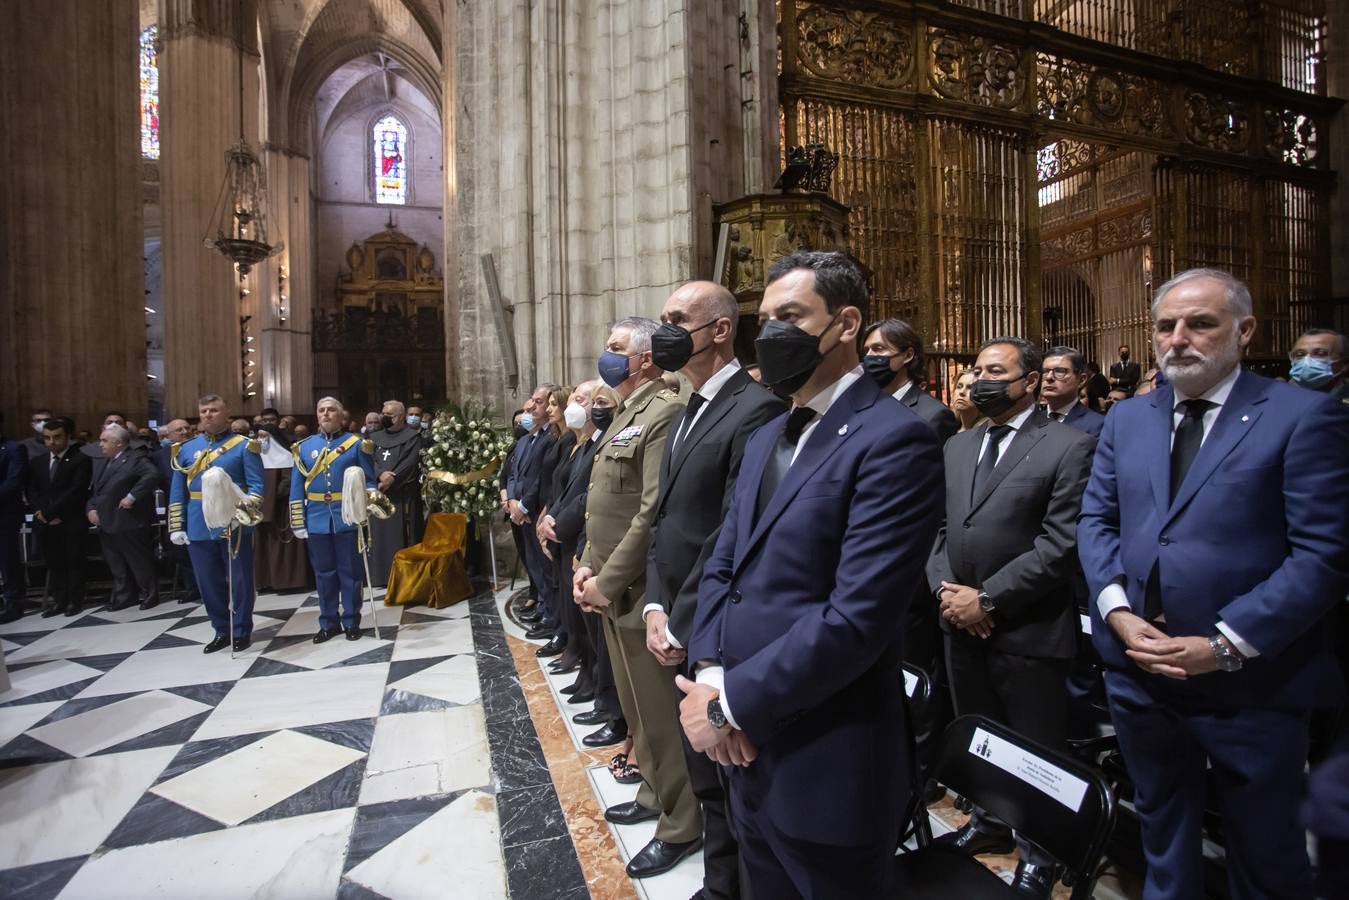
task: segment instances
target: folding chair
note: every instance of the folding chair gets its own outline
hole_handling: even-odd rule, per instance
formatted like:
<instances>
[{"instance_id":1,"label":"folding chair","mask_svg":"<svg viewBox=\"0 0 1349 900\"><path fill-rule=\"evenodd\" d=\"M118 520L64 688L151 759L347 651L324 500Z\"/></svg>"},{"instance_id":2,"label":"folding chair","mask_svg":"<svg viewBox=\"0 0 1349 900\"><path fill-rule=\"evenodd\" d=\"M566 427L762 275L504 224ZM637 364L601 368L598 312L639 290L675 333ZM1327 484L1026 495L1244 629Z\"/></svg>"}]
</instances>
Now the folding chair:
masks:
<instances>
[{"instance_id":1,"label":"folding chair","mask_svg":"<svg viewBox=\"0 0 1349 900\"><path fill-rule=\"evenodd\" d=\"M1070 755L1050 750L982 716L962 716L945 731L935 773L940 783L958 792L1048 853L1068 869L1063 882L1072 885L1072 900L1090 899L1099 867L1113 829L1116 810L1114 796L1101 773ZM897 857L897 898L1015 898L1009 886L977 860L953 849L934 844Z\"/></svg>"},{"instance_id":2,"label":"folding chair","mask_svg":"<svg viewBox=\"0 0 1349 900\"><path fill-rule=\"evenodd\" d=\"M905 849L904 845L912 836L920 848L928 846L932 841L931 825L923 798L924 778L918 754L918 737L914 725L914 721L927 721L926 712L933 700L931 678L925 670L909 663L903 663L901 675L904 682L904 709L911 775L912 788L908 807L903 820L903 831L900 838L900 850Z\"/></svg>"}]
</instances>

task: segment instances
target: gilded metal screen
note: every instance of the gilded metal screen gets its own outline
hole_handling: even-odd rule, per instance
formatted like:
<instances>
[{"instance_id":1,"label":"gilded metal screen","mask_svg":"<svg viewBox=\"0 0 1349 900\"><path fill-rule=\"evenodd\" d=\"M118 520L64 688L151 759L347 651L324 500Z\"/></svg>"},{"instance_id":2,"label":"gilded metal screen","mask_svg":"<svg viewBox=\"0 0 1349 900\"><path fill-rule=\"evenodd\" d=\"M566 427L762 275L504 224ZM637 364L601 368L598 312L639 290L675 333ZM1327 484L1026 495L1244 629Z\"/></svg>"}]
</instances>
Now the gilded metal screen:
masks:
<instances>
[{"instance_id":1,"label":"gilded metal screen","mask_svg":"<svg viewBox=\"0 0 1349 900\"><path fill-rule=\"evenodd\" d=\"M914 321L933 349L933 376L942 382L989 337L1006 332L1073 343L1096 359L1110 359L1119 343L1149 347L1151 291L1171 273L1197 264L1223 266L1249 282L1262 320L1254 351L1270 361L1282 357L1308 308L1327 289L1325 199L1331 183L1324 143L1335 102L1323 97L1324 10L1322 0L970 0L921 7L897 0L779 0L780 88L784 145L820 142L842 156L831 195L852 208L850 245L875 282L872 316L899 315Z\"/></svg>"}]
</instances>

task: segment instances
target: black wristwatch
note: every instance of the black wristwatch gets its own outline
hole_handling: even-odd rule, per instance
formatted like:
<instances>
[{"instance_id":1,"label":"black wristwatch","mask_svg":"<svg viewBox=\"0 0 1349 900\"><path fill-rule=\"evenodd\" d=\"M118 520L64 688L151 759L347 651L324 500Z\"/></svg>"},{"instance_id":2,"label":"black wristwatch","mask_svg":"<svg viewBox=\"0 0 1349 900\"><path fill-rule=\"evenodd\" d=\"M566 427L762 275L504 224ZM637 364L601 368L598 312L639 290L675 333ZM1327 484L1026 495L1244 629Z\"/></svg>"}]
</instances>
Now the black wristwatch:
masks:
<instances>
[{"instance_id":1,"label":"black wristwatch","mask_svg":"<svg viewBox=\"0 0 1349 900\"><path fill-rule=\"evenodd\" d=\"M980 609L986 613L991 613L995 611L996 605L988 593L981 590L978 594L978 601Z\"/></svg>"},{"instance_id":2,"label":"black wristwatch","mask_svg":"<svg viewBox=\"0 0 1349 900\"><path fill-rule=\"evenodd\" d=\"M727 726L728 722L718 698L714 698L707 703L707 714L708 720L714 729L719 730Z\"/></svg>"}]
</instances>

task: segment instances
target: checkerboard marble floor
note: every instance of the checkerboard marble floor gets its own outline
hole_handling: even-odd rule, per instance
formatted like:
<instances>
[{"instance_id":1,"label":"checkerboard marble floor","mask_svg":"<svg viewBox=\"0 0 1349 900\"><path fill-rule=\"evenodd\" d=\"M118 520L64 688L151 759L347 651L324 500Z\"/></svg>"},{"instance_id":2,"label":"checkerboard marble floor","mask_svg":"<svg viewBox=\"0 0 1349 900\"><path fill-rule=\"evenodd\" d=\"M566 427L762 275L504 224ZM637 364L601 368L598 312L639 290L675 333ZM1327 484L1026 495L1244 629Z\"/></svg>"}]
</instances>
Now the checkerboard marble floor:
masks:
<instances>
[{"instance_id":1,"label":"checkerboard marble floor","mask_svg":"<svg viewBox=\"0 0 1349 900\"><path fill-rule=\"evenodd\" d=\"M29 900L137 898L328 898L507 897L507 886L494 779L468 602L443 610L379 606L380 639L374 637L367 612L361 641L310 642L317 627L317 598L302 593L259 597L252 648L236 655L200 652L213 633L201 605L162 604L151 611L92 609L76 618L27 616L0 629L12 687L0 695L0 896Z\"/></svg>"}]
</instances>

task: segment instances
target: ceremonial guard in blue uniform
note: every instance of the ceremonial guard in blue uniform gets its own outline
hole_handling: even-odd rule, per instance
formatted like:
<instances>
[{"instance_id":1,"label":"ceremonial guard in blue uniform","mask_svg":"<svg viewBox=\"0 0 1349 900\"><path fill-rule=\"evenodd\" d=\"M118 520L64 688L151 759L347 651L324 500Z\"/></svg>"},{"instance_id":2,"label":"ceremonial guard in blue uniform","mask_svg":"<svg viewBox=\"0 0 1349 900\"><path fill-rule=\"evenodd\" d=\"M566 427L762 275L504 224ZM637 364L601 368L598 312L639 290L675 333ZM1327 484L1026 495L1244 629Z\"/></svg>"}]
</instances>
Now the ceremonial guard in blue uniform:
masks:
<instances>
[{"instance_id":1,"label":"ceremonial guard in blue uniform","mask_svg":"<svg viewBox=\"0 0 1349 900\"><path fill-rule=\"evenodd\" d=\"M291 446L294 460L290 498L291 527L297 537L306 538L310 560L314 570L320 602L320 629L312 640L321 644L344 630L349 641L360 638L360 610L363 569L358 543L358 525L344 523L342 516L342 489L346 471L353 467L361 467L365 476L365 490L374 489L373 442L341 430L342 406L333 398L325 398L318 403L319 433Z\"/></svg>"},{"instance_id":2,"label":"ceremonial guard in blue uniform","mask_svg":"<svg viewBox=\"0 0 1349 900\"><path fill-rule=\"evenodd\" d=\"M248 497L246 502L260 510L264 491L263 470L258 441L229 432L229 419L222 399L212 394L198 402L203 435L171 445L169 458L173 473L168 514L170 537L175 544L187 545L198 586L216 635L203 649L207 654L226 647L232 634L235 650L244 650L251 644L252 614L255 598L253 575L253 527L238 525L231 531L207 528L202 509L201 478L209 468L221 468ZM232 566L234 622L230 628L228 597Z\"/></svg>"}]
</instances>

